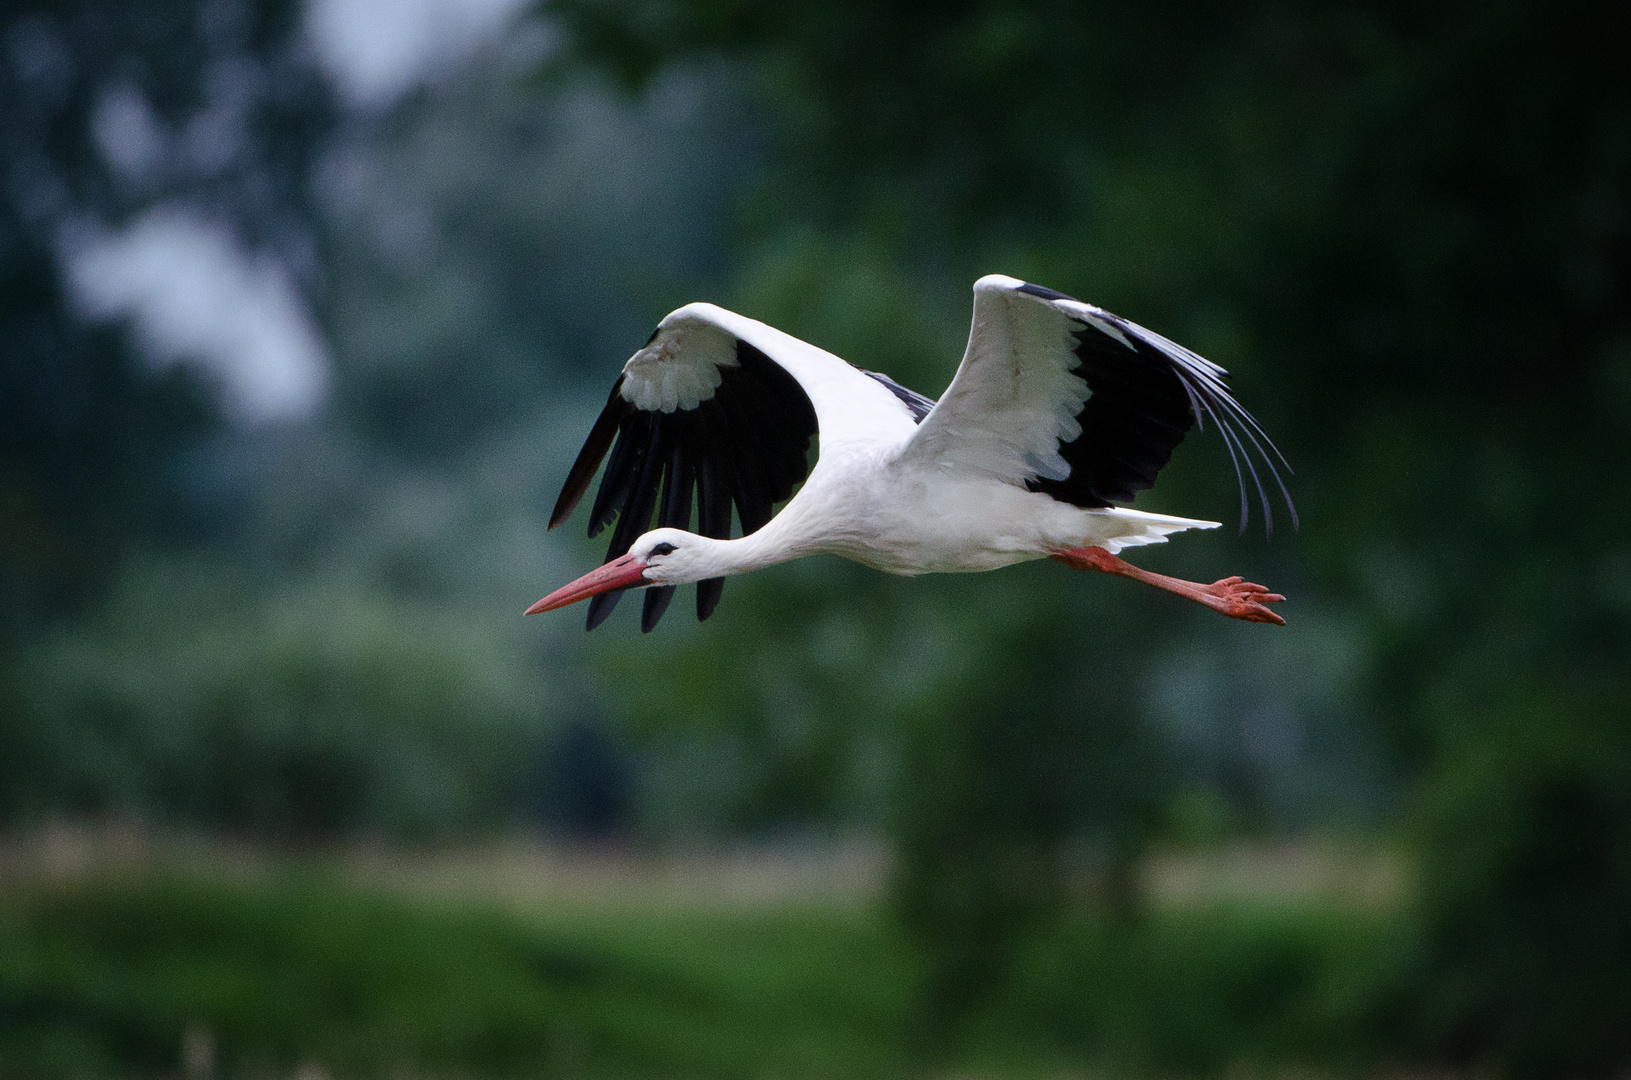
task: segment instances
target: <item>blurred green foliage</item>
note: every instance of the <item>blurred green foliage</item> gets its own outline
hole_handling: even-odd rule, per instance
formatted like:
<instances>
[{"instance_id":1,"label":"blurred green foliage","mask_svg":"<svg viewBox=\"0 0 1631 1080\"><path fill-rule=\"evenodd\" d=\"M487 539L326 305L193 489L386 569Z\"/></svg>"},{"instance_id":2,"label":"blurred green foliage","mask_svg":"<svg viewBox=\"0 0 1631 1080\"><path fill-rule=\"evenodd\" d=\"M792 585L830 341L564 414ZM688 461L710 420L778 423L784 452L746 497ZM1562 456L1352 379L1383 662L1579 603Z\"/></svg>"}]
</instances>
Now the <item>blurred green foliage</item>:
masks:
<instances>
[{"instance_id":1,"label":"blurred green foliage","mask_svg":"<svg viewBox=\"0 0 1631 1080\"><path fill-rule=\"evenodd\" d=\"M155 370L122 332L87 322L70 299L59 260L77 232L126 222L158 201L186 199L205 205L246 239L289 257L311 251L314 231L307 173L334 116L315 72L282 63L301 8L288 0L265 0L233 6L174 2L111 7L93 0L31 0L0 12L0 138L6 146L0 222L0 634L27 634L90 602L133 544L195 542L219 530L192 490L187 465L220 423L207 388L187 370ZM174 126L219 100L225 82L264 70L277 73L275 92L258 95L249 111L243 137L224 162L198 168L177 156L147 177L124 176L97 147L97 112L110 88L134 86L145 95L161 125Z\"/></svg>"},{"instance_id":2,"label":"blurred green foliage","mask_svg":"<svg viewBox=\"0 0 1631 1080\"><path fill-rule=\"evenodd\" d=\"M642 835L659 841L863 828L887 833L900 856L891 909L910 959L886 976L882 1012L948 1051L985 1016L1118 1061L1209 1071L1296 1046L1319 1061L1389 1057L1528 1077L1613 1075L1631 1063L1631 306L1631 99L1619 36L1600 4L1049 4L558 0L489 62L373 116L343 114L299 52L296 4L52 0L5 13L0 279L0 811L12 822L67 812L135 813L292 839L360 832L447 838L504 820L526 755L562 717L590 716L638 739ZM1292 595L1285 632L1230 625L1162 598L1044 564L970 578L899 581L822 559L733 581L715 619L637 639L621 619L585 642L569 617L514 628L512 612L599 553L544 535L541 518L615 367L669 306L715 299L934 394L962 348L970 281L998 270L1103 303L1218 360L1295 465L1303 532L1241 542L1223 530L1139 557L1184 577L1243 573ZM298 273L333 345L334 396L324 416L280 432L224 429L193 379L153 373L122 335L74 316L55 262L65 222L126 223L153 205L197 205ZM1420 933L1219 920L1182 927L1139 909L1131 875L1152 841L1201 843L1322 828L1396 835L1420 863ZM136 86L177 133L201 113L223 62L266 73L235 164L134 183L103 160L90 121L111 79ZM1140 506L1227 520L1237 511L1223 453L1197 435ZM163 1069L181 1012L108 1051L86 1020L86 1059ZM620 1032L664 1062L694 1034L694 1018L632 1012ZM703 1048L682 1069L754 1072L760 1029L731 1052ZM890 1056L847 1027L824 1059L848 1074ZM422 1051L445 1068L529 1068L544 1036L512 1057ZM241 929L282 919L277 896L238 907ZM798 1000L754 985L727 1008ZM684 1002L690 985L678 975L650 997ZM274 1060L293 1043L243 1036ZM409 915L404 938L439 932ZM332 940L367 940L362 919Z\"/></svg>"},{"instance_id":3,"label":"blurred green foliage","mask_svg":"<svg viewBox=\"0 0 1631 1080\"><path fill-rule=\"evenodd\" d=\"M1157 914L1132 932L1113 922L1081 918L1025 941L1015 990L996 995L954 1044L928 1059L913 1035L912 953L892 923L867 913L552 909L507 912L477 904L432 904L364 889L316 872L232 881L159 874L30 887L0 902L0 1076L170 1075L189 1031L209 1037L221 1075L251 1075L315 1064L344 1075L873 1076L919 1075L926 1065L1037 1076L1070 1059L1133 1072L1212 1071L1243 1060L1271 1068L1298 1061L1336 1070L1376 1060L1378 1045L1367 1011L1408 973L1410 934L1398 921L1312 907L1257 913L1226 908Z\"/></svg>"},{"instance_id":4,"label":"blurred green foliage","mask_svg":"<svg viewBox=\"0 0 1631 1080\"><path fill-rule=\"evenodd\" d=\"M1269 1070L1293 1061L1341 1072L1374 1068L1394 1051L1388 1006L1419 972L1420 942L1415 928L1399 916L1315 907L1219 905L1200 910L1158 912L1130 927L1120 922L1072 921L1055 932L1028 940L1015 961L1019 972L996 1015L1023 1018L1057 1043L1130 1072L1217 1073L1231 1068Z\"/></svg>"},{"instance_id":5,"label":"blurred green foliage","mask_svg":"<svg viewBox=\"0 0 1631 1080\"><path fill-rule=\"evenodd\" d=\"M1446 763L1427 783L1415 819L1424 852L1423 888L1437 954L1424 990L1418 1031L1432 1045L1447 1046L1467 1057L1495 1057L1520 1076L1605 1075L1624 1063L1627 1018L1631 1016L1631 983L1626 970L1631 938L1626 906L1631 884L1631 699L1583 687L1562 695L1516 693L1480 712L1480 725L1461 724L1447 736Z\"/></svg>"},{"instance_id":6,"label":"blurred green foliage","mask_svg":"<svg viewBox=\"0 0 1631 1080\"><path fill-rule=\"evenodd\" d=\"M523 771L548 729L548 692L518 641L490 625L334 580L258 591L229 569L158 563L131 566L95 618L37 641L16 667L16 707L3 739L6 809L12 816L133 814L190 825L208 824L284 841L358 833L427 839L495 827L510 819Z\"/></svg>"},{"instance_id":7,"label":"blurred green foliage","mask_svg":"<svg viewBox=\"0 0 1631 1080\"><path fill-rule=\"evenodd\" d=\"M435 912L314 882L247 885L164 879L139 883L111 881L73 890L48 890L24 902L9 897L0 931L5 936L0 1013L4 1013L5 1076L163 1075L180 1065L182 1039L191 1028L216 1041L219 1066L232 1075L293 1067L315 1059L350 1072L373 1073L403 1064L490 1069L546 1059L559 997L536 971L550 964L550 954L503 919Z\"/></svg>"}]
</instances>

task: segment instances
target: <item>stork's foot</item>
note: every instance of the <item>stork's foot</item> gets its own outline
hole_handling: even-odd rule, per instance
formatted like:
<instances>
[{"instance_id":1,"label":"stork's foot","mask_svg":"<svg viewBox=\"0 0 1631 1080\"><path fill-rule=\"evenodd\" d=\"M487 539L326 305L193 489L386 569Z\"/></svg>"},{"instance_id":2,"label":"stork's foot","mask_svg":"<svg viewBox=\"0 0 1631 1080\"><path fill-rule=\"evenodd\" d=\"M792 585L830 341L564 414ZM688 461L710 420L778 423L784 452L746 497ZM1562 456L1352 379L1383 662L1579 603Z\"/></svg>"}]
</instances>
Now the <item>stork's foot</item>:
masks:
<instances>
[{"instance_id":1,"label":"stork's foot","mask_svg":"<svg viewBox=\"0 0 1631 1080\"><path fill-rule=\"evenodd\" d=\"M1284 625L1284 619L1264 605L1285 601L1283 595L1271 592L1264 586L1246 581L1238 575L1220 580L1205 586L1198 586L1194 599L1229 617L1249 621Z\"/></svg>"},{"instance_id":2,"label":"stork's foot","mask_svg":"<svg viewBox=\"0 0 1631 1080\"><path fill-rule=\"evenodd\" d=\"M1099 547L1085 547L1054 552L1051 557L1077 570L1092 570L1131 578L1196 601L1228 617L1248 621L1284 625L1284 619L1265 605L1284 601L1284 595L1269 592L1264 586L1248 582L1238 576L1221 579L1209 585L1186 581L1140 569Z\"/></svg>"}]
</instances>

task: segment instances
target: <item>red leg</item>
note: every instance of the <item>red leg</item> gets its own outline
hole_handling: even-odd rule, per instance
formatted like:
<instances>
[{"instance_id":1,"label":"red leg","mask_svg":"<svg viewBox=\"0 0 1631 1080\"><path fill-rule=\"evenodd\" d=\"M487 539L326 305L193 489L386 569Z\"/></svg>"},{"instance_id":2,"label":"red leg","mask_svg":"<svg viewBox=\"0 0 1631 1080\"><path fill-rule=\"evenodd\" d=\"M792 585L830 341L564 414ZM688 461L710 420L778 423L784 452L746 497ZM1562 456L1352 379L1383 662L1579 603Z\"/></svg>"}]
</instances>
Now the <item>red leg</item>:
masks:
<instances>
[{"instance_id":1,"label":"red leg","mask_svg":"<svg viewBox=\"0 0 1631 1080\"><path fill-rule=\"evenodd\" d=\"M1049 557L1078 570L1092 570L1126 577L1152 585L1203 604L1231 618L1284 625L1284 619L1264 605L1285 600L1282 595L1270 592L1263 586L1247 582L1238 576L1225 578L1206 586L1140 569L1099 547L1084 547L1056 552Z\"/></svg>"}]
</instances>

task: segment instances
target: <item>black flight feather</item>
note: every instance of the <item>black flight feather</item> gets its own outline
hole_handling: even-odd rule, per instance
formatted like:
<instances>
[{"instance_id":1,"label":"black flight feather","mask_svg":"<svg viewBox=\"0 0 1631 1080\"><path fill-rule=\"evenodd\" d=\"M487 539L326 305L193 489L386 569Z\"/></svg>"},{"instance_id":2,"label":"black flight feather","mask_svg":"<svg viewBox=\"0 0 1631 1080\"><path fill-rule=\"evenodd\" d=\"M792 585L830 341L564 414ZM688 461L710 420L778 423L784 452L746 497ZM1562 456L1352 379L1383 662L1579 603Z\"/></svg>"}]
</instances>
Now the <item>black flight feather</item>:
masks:
<instances>
[{"instance_id":1,"label":"black flight feather","mask_svg":"<svg viewBox=\"0 0 1631 1080\"><path fill-rule=\"evenodd\" d=\"M760 529L807 475L809 447L819 428L812 403L794 377L762 351L738 339L735 365L719 367L720 382L711 395L693 407L666 413L640 409L622 397L623 377L619 380L568 476L551 519L552 526L565 518L580 501L601 459L607 463L590 514L590 535L616 520L605 561L621 557L650 526L654 510L660 526L688 529L695 504L697 534L718 539L730 539L733 503L744 535ZM641 622L643 631L653 629L672 599L673 587L647 587ZM723 577L697 583L697 614L706 620L722 596ZM590 629L605 620L620 599L620 590L591 597L588 614Z\"/></svg>"},{"instance_id":2,"label":"black flight feather","mask_svg":"<svg viewBox=\"0 0 1631 1080\"><path fill-rule=\"evenodd\" d=\"M728 539L730 534L732 493L730 484L718 454L712 454L701 459L697 472L698 482L698 534L717 539ZM721 598L725 579L721 577L700 581L697 588L697 613L699 621L706 620L712 613Z\"/></svg>"},{"instance_id":3,"label":"black flight feather","mask_svg":"<svg viewBox=\"0 0 1631 1080\"><path fill-rule=\"evenodd\" d=\"M684 431L687 426L687 418L682 415L679 420L682 436L674 440L668 456L662 499L658 511L658 526L688 530L690 525L692 493L695 477L690 463ZM642 632L651 632L672 600L676 587L671 586L653 586L647 589L643 604L641 622Z\"/></svg>"},{"instance_id":4,"label":"black flight feather","mask_svg":"<svg viewBox=\"0 0 1631 1080\"><path fill-rule=\"evenodd\" d=\"M587 534L593 538L623 510L640 475L643 454L649 439L649 429L653 422L651 415L634 409L631 404L630 411L620 423L617 440L592 507Z\"/></svg>"},{"instance_id":5,"label":"black flight feather","mask_svg":"<svg viewBox=\"0 0 1631 1080\"><path fill-rule=\"evenodd\" d=\"M582 498L618 432L623 419L634 411L634 406L621 396L623 380L621 376L614 384L606 406L598 418L569 473L550 517L548 528L553 529L567 518Z\"/></svg>"},{"instance_id":6,"label":"black flight feather","mask_svg":"<svg viewBox=\"0 0 1631 1080\"><path fill-rule=\"evenodd\" d=\"M1076 332L1074 373L1086 382L1091 394L1077 418L1082 434L1058 448L1071 471L1063 480L1037 478L1026 486L1083 508L1104 507L1131 500L1137 492L1152 487L1155 477L1194 422L1188 394L1170 362L1154 348L1130 349L1090 324Z\"/></svg>"},{"instance_id":7,"label":"black flight feather","mask_svg":"<svg viewBox=\"0 0 1631 1080\"><path fill-rule=\"evenodd\" d=\"M1241 531L1245 529L1249 512L1248 475L1263 510L1266 530L1272 535L1273 519L1265 485L1250 450L1255 450L1285 500L1294 528L1299 523L1294 505L1276 463L1291 468L1258 423L1230 393L1222 369L1172 341L1108 312L1095 310L1094 319L1075 333L1073 373L1084 379L1092 393L1076 419L1083 430L1076 438L1058 447L1071 471L1063 480L1036 478L1027 487L1083 508L1109 507L1153 486L1156 476L1190 428L1211 421L1218 430L1236 472L1241 504ZM1016 290L1050 301L1072 299L1064 294L1027 283ZM1079 313L1062 309L1077 319Z\"/></svg>"}]
</instances>

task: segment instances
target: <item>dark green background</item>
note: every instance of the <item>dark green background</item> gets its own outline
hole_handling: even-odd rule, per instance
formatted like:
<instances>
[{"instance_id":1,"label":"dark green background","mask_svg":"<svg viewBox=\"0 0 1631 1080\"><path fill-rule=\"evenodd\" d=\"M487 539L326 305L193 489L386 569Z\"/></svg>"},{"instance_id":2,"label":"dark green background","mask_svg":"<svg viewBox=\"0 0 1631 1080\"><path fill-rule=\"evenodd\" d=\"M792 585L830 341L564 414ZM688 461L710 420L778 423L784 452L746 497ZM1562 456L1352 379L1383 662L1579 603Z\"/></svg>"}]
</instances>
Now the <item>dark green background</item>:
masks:
<instances>
[{"instance_id":1,"label":"dark green background","mask_svg":"<svg viewBox=\"0 0 1631 1080\"><path fill-rule=\"evenodd\" d=\"M7 187L0 222L0 811L18 835L48 820L126 818L289 846L369 836L451 844L567 814L588 769L613 809L592 823L643 846L877 833L899 856L885 921L915 964L897 1066L935 1059L975 1017L1101 972L1155 1018L1181 996L1114 976L1141 967L1092 935L1038 967L1025 952L1086 917L1259 978L1269 1001L1299 985L1296 933L1150 926L1133 879L1147 850L1340 835L1396 853L1417 881L1394 931L1354 930L1355 981L1340 1024L1269 1035L1244 1013L1211 1017L1229 1035L1198 1056L1153 1054L1159 1068L1214 1070L1279 1054L1327 1068L1466 1065L1516 1076L1611 1076L1631 1065L1631 105L1623 38L1605 5L550 3L481 61L374 114L346 107L302 57L290 4L143 4L25 3L0 16L9 49L0 101ZM966 331L970 282L990 271L1037 281L1120 312L1215 359L1294 465L1301 532L1190 535L1140 562L1201 580L1238 572L1288 594L1286 630L1224 622L1155 592L1043 563L971 578L897 580L824 558L732 581L712 622L685 626L684 603L647 639L624 612L586 641L575 611L522 623L515 612L590 564L599 548L541 528L556 487L617 366L665 311L693 298L720 301L933 395L949 380ZM332 347L334 391L318 417L290 426L234 427L187 369L152 370L120 329L76 318L55 255L64 221L89 215L113 227L176 202L198 207L293 267ZM177 126L208 99L211 63L246 56L268 73L235 165L130 183L107 168L87 135L98 94L125 79ZM1193 435L1141 507L1233 521L1237 499L1223 446ZM59 1016L20 966L0 982L0 1025ZM760 1067L656 1056L606 1059L660 1072ZM531 1059L426 1053L436 1069L521 1068ZM164 1067L135 1049L109 1067Z\"/></svg>"}]
</instances>

